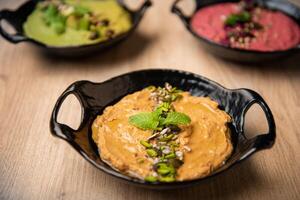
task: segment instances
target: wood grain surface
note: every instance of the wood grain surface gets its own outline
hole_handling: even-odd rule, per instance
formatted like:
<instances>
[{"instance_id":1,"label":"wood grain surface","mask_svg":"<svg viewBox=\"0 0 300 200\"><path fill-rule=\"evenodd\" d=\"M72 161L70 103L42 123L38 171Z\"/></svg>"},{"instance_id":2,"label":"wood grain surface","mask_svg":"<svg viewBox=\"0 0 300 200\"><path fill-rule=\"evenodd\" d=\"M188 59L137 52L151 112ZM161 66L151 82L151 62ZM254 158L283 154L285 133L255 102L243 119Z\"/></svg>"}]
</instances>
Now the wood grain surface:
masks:
<instances>
[{"instance_id":1,"label":"wood grain surface","mask_svg":"<svg viewBox=\"0 0 300 200\"><path fill-rule=\"evenodd\" d=\"M54 199L90 199L128 199L132 200L191 199L285 199L293 200L300 199L300 124L300 58L295 56L287 59L270 63L251 65L232 63L215 57L207 53L184 28L178 17L170 13L170 6L173 0L154 0L154 5L147 12L138 29L127 41L106 52L99 53L92 57L73 60L60 59L41 54L36 48L27 44L13 45L0 38L0 199L35 199L39 200ZM261 94L267 102L272 110L277 124L277 141L272 149L259 152L246 161L232 168L223 174L194 187L171 191L153 191L135 187L124 183L98 170L86 161L65 142L51 136L49 129L50 114L56 100L66 87L75 81L84 79L99 82L120 74L131 71L146 68L172 68L190 71L210 78L229 88L250 88ZM260 109L254 107L247 117L246 127L249 137L261 133L266 130L264 117ZM60 120L73 126L77 125L80 115L77 101L71 98L64 105ZM25 0L0 0L0 9L7 8L15 9ZM186 0L184 7L192 9L193 4ZM138 3L138 0L132 0L132 4ZM300 4L299 0L294 2Z\"/></svg>"}]
</instances>

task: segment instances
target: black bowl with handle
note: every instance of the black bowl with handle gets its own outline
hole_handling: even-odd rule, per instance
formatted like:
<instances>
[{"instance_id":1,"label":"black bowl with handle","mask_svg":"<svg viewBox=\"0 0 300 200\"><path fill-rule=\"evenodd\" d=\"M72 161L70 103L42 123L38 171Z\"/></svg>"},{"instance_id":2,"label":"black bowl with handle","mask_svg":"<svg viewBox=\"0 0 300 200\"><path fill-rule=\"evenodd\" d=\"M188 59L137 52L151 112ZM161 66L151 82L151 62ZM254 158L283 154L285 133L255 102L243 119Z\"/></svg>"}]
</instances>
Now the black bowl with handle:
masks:
<instances>
[{"instance_id":1,"label":"black bowl with handle","mask_svg":"<svg viewBox=\"0 0 300 200\"><path fill-rule=\"evenodd\" d=\"M196 33L193 29L191 25L191 20L193 16L198 10L207 6L220 3L231 2L239 2L239 0L190 0L196 2L196 8L191 16L186 16L178 6L180 0L176 0L173 4L171 8L171 12L178 16L179 16L185 27L192 35L196 37L203 47L209 52L214 55L230 60L240 62L261 62L273 60L289 56L289 55L296 54L300 56L300 44L287 50L284 50L267 52L252 50L248 50L233 48L217 43L206 38ZM300 27L300 9L296 6L289 2L284 0L254 0L258 5L268 9L280 11L294 19Z\"/></svg>"},{"instance_id":2,"label":"black bowl with handle","mask_svg":"<svg viewBox=\"0 0 300 200\"><path fill-rule=\"evenodd\" d=\"M137 27L141 20L145 12L153 3L149 0L145 0L139 9L135 10L130 10L123 0L118 0L118 3L129 13L131 18L132 24L131 28L126 32L119 35L111 39L93 44L70 46L59 47L48 45L27 37L24 33L23 26L28 16L32 13L36 6L39 1L37 0L30 0L21 5L18 9L13 11L5 9L0 11L0 34L8 41L15 44L22 42L26 42L34 45L49 53L62 56L74 57L78 56L87 55L106 49L112 46L129 37L134 31ZM6 21L15 29L16 33L14 34L8 33L3 26L2 21Z\"/></svg>"},{"instance_id":3,"label":"black bowl with handle","mask_svg":"<svg viewBox=\"0 0 300 200\"><path fill-rule=\"evenodd\" d=\"M246 159L258 151L272 147L275 141L276 133L275 124L272 113L267 104L259 94L249 89L227 89L217 83L206 78L189 72L165 69L151 69L132 72L118 76L101 83L96 83L88 81L78 81L72 84L61 94L56 103L53 110L50 121L50 130L53 135L62 139L69 143L81 156L100 170L129 183L148 188L157 189L170 189L188 186L201 183L205 180L224 172L228 169ZM123 174L113 169L102 161L96 146L91 137L91 126L97 115L101 114L106 107L114 104L123 97L151 85L158 86L163 86L165 82L185 91L189 91L192 95L209 97L218 103L220 108L229 114L232 118L232 122L229 126L231 130L231 135L234 148L233 153L223 166L215 171L209 176L205 178L188 181L168 183L148 183L143 180L137 179ZM260 134L253 138L247 138L244 133L244 126L245 116L249 108L254 104L258 104L265 113L268 123L269 129L267 133ZM75 95L79 101L82 107L81 120L79 128L75 130L65 124L61 124L57 120L60 108L66 97L71 94Z\"/></svg>"}]
</instances>

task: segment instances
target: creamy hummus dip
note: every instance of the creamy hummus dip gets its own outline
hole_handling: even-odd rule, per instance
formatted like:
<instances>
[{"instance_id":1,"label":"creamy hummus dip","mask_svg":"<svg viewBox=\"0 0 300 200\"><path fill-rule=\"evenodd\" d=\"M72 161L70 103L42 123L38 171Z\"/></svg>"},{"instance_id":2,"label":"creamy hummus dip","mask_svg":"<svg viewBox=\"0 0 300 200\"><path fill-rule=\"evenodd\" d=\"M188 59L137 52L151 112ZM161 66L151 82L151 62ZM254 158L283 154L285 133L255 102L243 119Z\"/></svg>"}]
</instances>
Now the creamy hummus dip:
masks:
<instances>
[{"instance_id":1,"label":"creamy hummus dip","mask_svg":"<svg viewBox=\"0 0 300 200\"><path fill-rule=\"evenodd\" d=\"M39 3L35 9L28 17L26 21L23 25L23 28L26 36L45 44L53 46L72 46L92 44L107 40L128 31L132 25L130 14L115 1L117 0L47 0Z\"/></svg>"},{"instance_id":2,"label":"creamy hummus dip","mask_svg":"<svg viewBox=\"0 0 300 200\"><path fill-rule=\"evenodd\" d=\"M178 168L176 174L176 181L190 180L200 178L207 176L223 164L233 151L230 135L230 130L227 125L231 120L230 116L226 113L218 108L218 104L207 97L198 97L192 96L187 92L180 92L181 97L173 102L174 109L178 112L184 113L192 119L188 125L180 125L180 131L176 137L178 143L176 154L181 157L182 163ZM157 176L153 170L153 166L157 158L151 158L140 141L146 141L149 137L153 136L152 130L144 130L134 126L129 123L129 117L142 112L150 112L155 108L156 102L152 97L151 90L147 88L126 96L114 105L106 108L102 115L97 116L92 126L92 136L99 149L101 159L115 169L127 175L141 179L151 175ZM177 152L183 152L181 155Z\"/></svg>"},{"instance_id":3,"label":"creamy hummus dip","mask_svg":"<svg viewBox=\"0 0 300 200\"><path fill-rule=\"evenodd\" d=\"M194 31L201 36L213 41L236 48L240 48L249 50L270 51L285 50L294 47L300 43L300 27L295 21L283 13L278 11L274 11L263 8L253 6L242 10L240 3L221 3L205 7L196 12L191 21L191 25ZM235 26L230 27L225 23L229 15L242 13L240 22ZM256 24L259 24L259 29L255 29ZM250 20L243 24L247 18ZM230 16L232 21L236 15L234 17ZM250 21L254 22L251 25Z\"/></svg>"}]
</instances>

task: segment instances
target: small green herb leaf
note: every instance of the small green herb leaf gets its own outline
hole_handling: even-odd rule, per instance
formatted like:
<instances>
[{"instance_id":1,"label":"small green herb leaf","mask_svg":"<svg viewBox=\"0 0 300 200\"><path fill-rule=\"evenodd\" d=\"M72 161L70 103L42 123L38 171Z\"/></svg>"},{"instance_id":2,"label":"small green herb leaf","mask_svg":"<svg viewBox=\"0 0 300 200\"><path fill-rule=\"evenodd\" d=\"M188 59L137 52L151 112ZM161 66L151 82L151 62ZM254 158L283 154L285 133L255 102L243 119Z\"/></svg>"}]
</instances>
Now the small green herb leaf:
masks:
<instances>
[{"instance_id":1,"label":"small green herb leaf","mask_svg":"<svg viewBox=\"0 0 300 200\"><path fill-rule=\"evenodd\" d=\"M159 119L158 121L159 116L158 115L153 113L154 112L143 112L129 117L129 123L141 129L148 130L155 130L159 124Z\"/></svg>"},{"instance_id":2,"label":"small green herb leaf","mask_svg":"<svg viewBox=\"0 0 300 200\"><path fill-rule=\"evenodd\" d=\"M84 15L89 13L91 11L89 9L81 6L75 6L74 9L74 13L75 15L80 17Z\"/></svg>"},{"instance_id":3,"label":"small green herb leaf","mask_svg":"<svg viewBox=\"0 0 300 200\"><path fill-rule=\"evenodd\" d=\"M242 23L249 22L251 20L251 16L250 13L245 11L246 12L242 12L237 14L233 14L229 15L225 21L225 24L229 26L233 26L237 24L238 23Z\"/></svg>"},{"instance_id":4,"label":"small green herb leaf","mask_svg":"<svg viewBox=\"0 0 300 200\"><path fill-rule=\"evenodd\" d=\"M44 10L44 14L48 17L53 17L57 15L58 14L58 10L57 7L51 4Z\"/></svg>"},{"instance_id":5,"label":"small green herb leaf","mask_svg":"<svg viewBox=\"0 0 300 200\"><path fill-rule=\"evenodd\" d=\"M51 4L48 7L41 11L44 13L42 18L47 26L51 26L55 31L57 34L61 34L65 32L65 27L66 17L62 16L59 12L57 7Z\"/></svg>"},{"instance_id":6,"label":"small green herb leaf","mask_svg":"<svg viewBox=\"0 0 300 200\"><path fill-rule=\"evenodd\" d=\"M163 124L168 125L185 125L190 123L191 121L190 117L183 113L177 112L171 112L167 114L167 116L163 122Z\"/></svg>"}]
</instances>

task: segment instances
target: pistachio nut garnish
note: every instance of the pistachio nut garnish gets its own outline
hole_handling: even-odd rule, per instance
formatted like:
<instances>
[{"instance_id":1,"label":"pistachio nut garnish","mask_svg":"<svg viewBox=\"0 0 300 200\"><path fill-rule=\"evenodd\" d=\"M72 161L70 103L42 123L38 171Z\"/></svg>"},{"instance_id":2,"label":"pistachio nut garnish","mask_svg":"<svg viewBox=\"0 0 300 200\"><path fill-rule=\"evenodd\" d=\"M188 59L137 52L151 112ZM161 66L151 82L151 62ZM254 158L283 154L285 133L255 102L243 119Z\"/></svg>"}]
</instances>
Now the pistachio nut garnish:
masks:
<instances>
[{"instance_id":1,"label":"pistachio nut garnish","mask_svg":"<svg viewBox=\"0 0 300 200\"><path fill-rule=\"evenodd\" d=\"M172 103L181 97L180 93L181 91L167 83L166 83L164 87L157 87L151 86L147 88L151 91L150 98L154 100L156 104L154 111L147 113L141 113L134 115L129 118L129 123L141 129L148 130L152 130L152 135L145 140L141 140L140 143L144 148L150 160L151 159L153 164L152 169L156 176L149 174L144 180L148 182L171 182L176 181L176 171L183 163L183 152L179 148L179 144L177 140L180 131L179 125L186 125L190 123L191 119L183 113L176 112L172 104Z\"/></svg>"}]
</instances>

